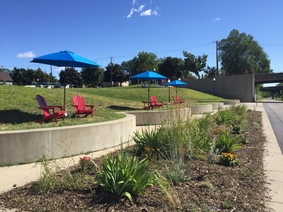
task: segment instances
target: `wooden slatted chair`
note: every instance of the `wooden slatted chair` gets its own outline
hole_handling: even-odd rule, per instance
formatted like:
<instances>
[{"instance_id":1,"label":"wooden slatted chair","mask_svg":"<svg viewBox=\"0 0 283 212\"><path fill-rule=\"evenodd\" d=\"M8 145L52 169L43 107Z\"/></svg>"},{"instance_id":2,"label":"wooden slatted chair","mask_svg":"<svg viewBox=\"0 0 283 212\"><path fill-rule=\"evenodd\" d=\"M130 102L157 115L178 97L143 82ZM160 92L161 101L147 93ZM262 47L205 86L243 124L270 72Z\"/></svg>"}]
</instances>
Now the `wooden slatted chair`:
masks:
<instances>
[{"instance_id":1,"label":"wooden slatted chair","mask_svg":"<svg viewBox=\"0 0 283 212\"><path fill-rule=\"evenodd\" d=\"M158 101L156 97L157 96L151 96L151 102L150 103L152 108L161 107L163 106L163 102L162 101Z\"/></svg>"},{"instance_id":2,"label":"wooden slatted chair","mask_svg":"<svg viewBox=\"0 0 283 212\"><path fill-rule=\"evenodd\" d=\"M85 115L82 117L88 117L86 116L91 115L93 118L93 109L94 105L85 104L85 102L84 97L77 95L75 96L73 96L73 105L75 109L75 114L74 112L73 117L81 117L81 115Z\"/></svg>"},{"instance_id":3,"label":"wooden slatted chair","mask_svg":"<svg viewBox=\"0 0 283 212\"><path fill-rule=\"evenodd\" d=\"M55 105L48 106L46 103L45 99L40 95L36 95L36 99L39 105L39 107L38 108L42 110L44 117L36 121L40 123L51 120L52 118L57 124L57 119L62 118L60 119L64 119L65 115L66 112L63 110L63 106L53 106Z\"/></svg>"},{"instance_id":4,"label":"wooden slatted chair","mask_svg":"<svg viewBox=\"0 0 283 212\"><path fill-rule=\"evenodd\" d=\"M172 96L172 98L174 102L174 104L180 104L185 103L185 100L180 98L181 97L177 95L176 97Z\"/></svg>"}]
</instances>

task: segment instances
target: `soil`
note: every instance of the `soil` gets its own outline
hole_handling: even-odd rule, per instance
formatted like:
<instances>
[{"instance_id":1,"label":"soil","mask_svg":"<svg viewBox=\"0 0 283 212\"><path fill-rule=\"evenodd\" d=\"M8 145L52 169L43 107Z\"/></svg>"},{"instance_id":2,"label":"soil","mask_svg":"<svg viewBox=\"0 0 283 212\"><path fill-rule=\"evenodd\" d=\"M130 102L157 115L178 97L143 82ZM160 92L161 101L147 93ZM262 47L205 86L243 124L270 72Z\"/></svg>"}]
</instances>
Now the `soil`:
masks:
<instances>
[{"instance_id":1,"label":"soil","mask_svg":"<svg viewBox=\"0 0 283 212\"><path fill-rule=\"evenodd\" d=\"M240 165L236 167L230 167L217 164L209 164L203 160L196 160L191 161L190 168L186 176L186 180L174 187L175 195L172 199L180 205L173 207L158 187L153 187L146 189L143 195L138 197L133 203L126 199L118 199L113 196L109 196L96 187L82 190L75 190L53 191L39 193L35 192L34 187L35 183L31 183L22 187L18 187L6 193L0 194L0 208L16 208L20 211L103 211L139 211L143 212L158 211L229 211L249 211L253 212L258 211L266 211L265 205L266 195L266 181L263 168L263 161L264 145L266 140L262 129L260 112L250 111L248 117L249 132L248 139L248 143L236 152L237 156L240 161ZM165 167L160 164L156 164L157 167ZM102 159L95 159L97 164Z\"/></svg>"}]
</instances>

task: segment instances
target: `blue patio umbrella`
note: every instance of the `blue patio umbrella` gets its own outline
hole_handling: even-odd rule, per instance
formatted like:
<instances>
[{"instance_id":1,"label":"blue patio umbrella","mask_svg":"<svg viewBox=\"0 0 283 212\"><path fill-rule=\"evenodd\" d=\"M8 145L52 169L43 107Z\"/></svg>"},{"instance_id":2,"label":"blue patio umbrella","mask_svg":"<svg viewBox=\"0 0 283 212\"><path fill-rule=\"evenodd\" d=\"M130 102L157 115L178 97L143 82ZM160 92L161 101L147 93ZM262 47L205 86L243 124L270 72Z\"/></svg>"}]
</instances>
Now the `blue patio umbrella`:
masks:
<instances>
[{"instance_id":1,"label":"blue patio umbrella","mask_svg":"<svg viewBox=\"0 0 283 212\"><path fill-rule=\"evenodd\" d=\"M143 72L132 77L132 79L137 79L152 80L159 80L166 79L166 77L155 72L150 70L146 70L148 71Z\"/></svg>"},{"instance_id":2,"label":"blue patio umbrella","mask_svg":"<svg viewBox=\"0 0 283 212\"><path fill-rule=\"evenodd\" d=\"M173 81L172 81L166 84L166 86L171 86L180 87L178 86L182 87L180 86L185 86L188 84L184 82L179 80L175 80Z\"/></svg>"},{"instance_id":3,"label":"blue patio umbrella","mask_svg":"<svg viewBox=\"0 0 283 212\"><path fill-rule=\"evenodd\" d=\"M58 52L45 55L34 58L32 61L29 62L39 63L57 66L60 67L77 67L88 68L100 66L100 65L90 60L78 55L73 53L73 52L67 50L61 51Z\"/></svg>"},{"instance_id":4,"label":"blue patio umbrella","mask_svg":"<svg viewBox=\"0 0 283 212\"><path fill-rule=\"evenodd\" d=\"M177 87L183 87L187 85L188 84L184 82L179 80L176 80L172 81L166 84L166 86L173 86L176 87L176 97L177 95ZM169 103L170 101L170 87L169 88Z\"/></svg>"},{"instance_id":5,"label":"blue patio umbrella","mask_svg":"<svg viewBox=\"0 0 283 212\"><path fill-rule=\"evenodd\" d=\"M90 60L78 55L73 53L73 52L66 50L62 51L61 51L54 53L49 54L34 58L31 62L45 64L52 65L60 67L76 67L87 68L96 67L100 66L100 65ZM64 84L64 108L65 110L66 96L66 73L65 71Z\"/></svg>"},{"instance_id":6,"label":"blue patio umbrella","mask_svg":"<svg viewBox=\"0 0 283 212\"><path fill-rule=\"evenodd\" d=\"M146 70L148 71L143 72L132 77L132 79L136 79L151 80L159 80L166 79L166 77L155 72L150 70ZM150 100L150 86L148 86L148 103Z\"/></svg>"}]
</instances>

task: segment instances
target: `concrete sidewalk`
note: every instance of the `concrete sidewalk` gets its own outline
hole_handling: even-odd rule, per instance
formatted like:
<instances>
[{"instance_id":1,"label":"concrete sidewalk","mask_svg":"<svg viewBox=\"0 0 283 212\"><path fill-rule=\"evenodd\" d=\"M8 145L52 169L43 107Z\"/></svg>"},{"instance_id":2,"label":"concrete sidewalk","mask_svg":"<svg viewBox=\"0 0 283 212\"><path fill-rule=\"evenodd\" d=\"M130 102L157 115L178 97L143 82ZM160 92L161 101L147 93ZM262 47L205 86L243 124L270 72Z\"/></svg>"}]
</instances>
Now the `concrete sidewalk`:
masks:
<instances>
[{"instance_id":1,"label":"concrete sidewalk","mask_svg":"<svg viewBox=\"0 0 283 212\"><path fill-rule=\"evenodd\" d=\"M283 211L283 156L271 125L267 114L262 103L245 103L250 109L254 109L262 112L262 119L264 132L267 141L265 146L264 161L264 166L265 174L267 179L267 183L266 187L268 188L266 196L267 197L266 202L266 206L269 211L274 211L279 212Z\"/></svg>"},{"instance_id":2,"label":"concrete sidewalk","mask_svg":"<svg viewBox=\"0 0 283 212\"><path fill-rule=\"evenodd\" d=\"M262 113L263 128L267 139L266 148L264 156L264 167L267 179L267 183L266 187L268 188L267 193L266 205L269 211L275 211L279 212L283 211L283 157L267 115L264 108L262 103L243 103L253 110L261 111ZM0 193L13 189L15 187L19 187L24 185L29 182L36 181L40 177L41 169L41 164L39 163L37 164L33 163L31 164L19 165L7 167L0 167ZM69 167L78 163L80 157L85 155L80 155L69 158L65 158L56 160L55 159L54 164L59 165L63 168ZM88 155L93 158L99 157L113 151L117 150L120 146L92 153ZM1 200L0 202L0 212L4 212L16 211L14 210L7 210L1 207ZM137 127L137 130L142 130L142 127Z\"/></svg>"}]
</instances>

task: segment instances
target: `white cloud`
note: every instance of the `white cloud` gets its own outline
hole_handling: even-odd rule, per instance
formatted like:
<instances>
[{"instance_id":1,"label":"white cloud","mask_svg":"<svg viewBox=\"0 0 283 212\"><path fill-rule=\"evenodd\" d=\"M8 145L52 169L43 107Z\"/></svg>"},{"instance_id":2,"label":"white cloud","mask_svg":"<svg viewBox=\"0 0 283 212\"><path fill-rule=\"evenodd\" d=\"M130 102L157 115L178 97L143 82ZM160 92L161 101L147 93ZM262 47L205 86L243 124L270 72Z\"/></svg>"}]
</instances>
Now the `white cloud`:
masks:
<instances>
[{"instance_id":1,"label":"white cloud","mask_svg":"<svg viewBox=\"0 0 283 212\"><path fill-rule=\"evenodd\" d=\"M144 12L140 13L140 16L146 16L159 15L157 11L158 10L147 9L149 10L143 11Z\"/></svg>"},{"instance_id":2,"label":"white cloud","mask_svg":"<svg viewBox=\"0 0 283 212\"><path fill-rule=\"evenodd\" d=\"M140 4L140 6L138 6L139 4L137 0L132 0L132 4L133 7L131 8L130 13L125 17L130 18L131 18L134 13L139 13L140 16L148 16L159 15L158 10L158 8L154 9L155 10L151 9L144 10L146 5L149 3L150 4L154 3L153 2L153 0L145 0L148 2L144 4ZM133 5L135 5L137 6L133 6Z\"/></svg>"},{"instance_id":3,"label":"white cloud","mask_svg":"<svg viewBox=\"0 0 283 212\"><path fill-rule=\"evenodd\" d=\"M137 11L137 12L142 11L145 6L146 5L140 5Z\"/></svg>"},{"instance_id":4,"label":"white cloud","mask_svg":"<svg viewBox=\"0 0 283 212\"><path fill-rule=\"evenodd\" d=\"M134 11L134 8L132 8L130 12L126 17L129 18L131 17Z\"/></svg>"},{"instance_id":5,"label":"white cloud","mask_svg":"<svg viewBox=\"0 0 283 212\"><path fill-rule=\"evenodd\" d=\"M216 22L221 20L220 16L219 18L218 16L217 18L212 21L215 22Z\"/></svg>"},{"instance_id":6,"label":"white cloud","mask_svg":"<svg viewBox=\"0 0 283 212\"><path fill-rule=\"evenodd\" d=\"M34 58L35 57L35 53L32 51L28 51L30 52L21 53L17 54L17 57L20 58Z\"/></svg>"},{"instance_id":7,"label":"white cloud","mask_svg":"<svg viewBox=\"0 0 283 212\"><path fill-rule=\"evenodd\" d=\"M139 9L131 8L131 9L130 13L125 17L130 18L133 14L134 12L138 12L142 11L145 6L146 5L141 5L137 8Z\"/></svg>"}]
</instances>

